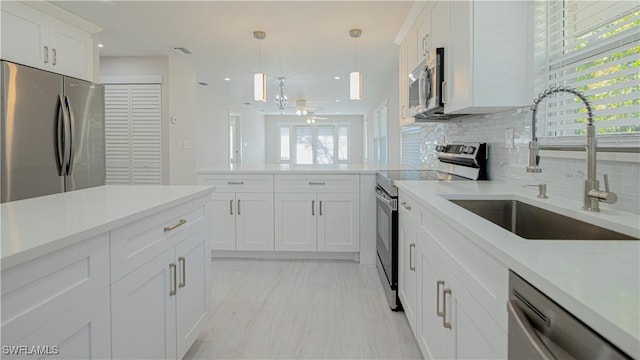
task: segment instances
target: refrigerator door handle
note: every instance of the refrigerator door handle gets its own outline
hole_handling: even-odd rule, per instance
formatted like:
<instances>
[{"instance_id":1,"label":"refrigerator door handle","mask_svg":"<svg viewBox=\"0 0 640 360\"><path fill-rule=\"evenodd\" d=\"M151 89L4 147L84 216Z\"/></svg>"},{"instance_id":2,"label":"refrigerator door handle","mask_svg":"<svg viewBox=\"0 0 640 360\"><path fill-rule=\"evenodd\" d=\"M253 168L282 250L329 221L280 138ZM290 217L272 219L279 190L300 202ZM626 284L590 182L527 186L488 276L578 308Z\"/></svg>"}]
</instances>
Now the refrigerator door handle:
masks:
<instances>
[{"instance_id":1,"label":"refrigerator door handle","mask_svg":"<svg viewBox=\"0 0 640 360\"><path fill-rule=\"evenodd\" d=\"M61 95L59 95L60 106L60 110L58 117L60 117L60 112L62 113L62 121L58 121L57 142L59 164L60 168L59 175L64 176L67 172L68 165L71 154L71 142L69 130L69 124L70 120L65 98Z\"/></svg>"},{"instance_id":2,"label":"refrigerator door handle","mask_svg":"<svg viewBox=\"0 0 640 360\"><path fill-rule=\"evenodd\" d=\"M75 119L73 109L69 97L65 95L65 102L68 114L69 122L69 132L70 136L68 141L69 145L69 154L68 163L66 167L66 175L71 175L73 167L74 160L75 146L74 141L75 143Z\"/></svg>"},{"instance_id":3,"label":"refrigerator door handle","mask_svg":"<svg viewBox=\"0 0 640 360\"><path fill-rule=\"evenodd\" d=\"M66 115L64 108L64 101L61 94L59 97L56 124L56 158L58 173L60 177L64 175L62 170L66 159L64 151L64 140L65 138L64 131L66 128L66 123L65 119Z\"/></svg>"}]
</instances>

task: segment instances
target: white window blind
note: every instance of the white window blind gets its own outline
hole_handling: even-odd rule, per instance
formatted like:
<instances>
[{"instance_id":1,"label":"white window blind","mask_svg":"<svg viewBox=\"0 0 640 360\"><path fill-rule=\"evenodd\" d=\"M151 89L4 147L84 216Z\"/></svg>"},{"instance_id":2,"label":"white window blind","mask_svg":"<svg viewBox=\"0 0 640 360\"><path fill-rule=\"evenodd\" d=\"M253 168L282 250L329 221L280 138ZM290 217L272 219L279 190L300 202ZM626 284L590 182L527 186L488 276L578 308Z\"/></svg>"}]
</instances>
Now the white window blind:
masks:
<instances>
[{"instance_id":1,"label":"white window blind","mask_svg":"<svg viewBox=\"0 0 640 360\"><path fill-rule=\"evenodd\" d=\"M565 0L536 2L536 89L538 93L552 86L570 86L585 94L592 103L598 135L640 134L640 7L638 1L599 1ZM551 141L571 141L572 137L583 143L586 132L586 110L581 102L565 92L544 99L538 119L539 137Z\"/></svg>"},{"instance_id":2,"label":"white window blind","mask_svg":"<svg viewBox=\"0 0 640 360\"><path fill-rule=\"evenodd\" d=\"M106 170L107 184L162 184L161 117L161 84L145 84L143 85L105 85L105 134L106 156Z\"/></svg>"}]
</instances>

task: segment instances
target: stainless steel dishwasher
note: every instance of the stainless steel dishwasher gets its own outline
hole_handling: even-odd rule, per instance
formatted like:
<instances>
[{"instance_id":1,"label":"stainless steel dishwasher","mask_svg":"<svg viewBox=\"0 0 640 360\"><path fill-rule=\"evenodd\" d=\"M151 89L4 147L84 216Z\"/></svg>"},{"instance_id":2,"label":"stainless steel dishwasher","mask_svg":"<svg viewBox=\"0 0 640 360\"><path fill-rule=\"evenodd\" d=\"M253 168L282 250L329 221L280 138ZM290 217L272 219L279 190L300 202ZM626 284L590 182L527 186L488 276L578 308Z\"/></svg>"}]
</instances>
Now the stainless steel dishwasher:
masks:
<instances>
[{"instance_id":1,"label":"stainless steel dishwasher","mask_svg":"<svg viewBox=\"0 0 640 360\"><path fill-rule=\"evenodd\" d=\"M631 358L564 309L515 273L510 270L509 281L509 300L507 305L509 314L508 335L508 359L630 359Z\"/></svg>"}]
</instances>

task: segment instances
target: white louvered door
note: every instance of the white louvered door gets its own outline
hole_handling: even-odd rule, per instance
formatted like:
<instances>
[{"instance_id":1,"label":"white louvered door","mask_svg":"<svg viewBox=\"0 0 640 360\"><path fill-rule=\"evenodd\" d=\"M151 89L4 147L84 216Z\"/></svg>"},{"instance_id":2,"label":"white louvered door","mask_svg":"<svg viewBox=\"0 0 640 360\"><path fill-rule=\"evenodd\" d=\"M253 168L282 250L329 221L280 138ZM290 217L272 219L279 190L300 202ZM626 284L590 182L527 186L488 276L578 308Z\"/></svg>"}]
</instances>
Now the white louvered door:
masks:
<instances>
[{"instance_id":1,"label":"white louvered door","mask_svg":"<svg viewBox=\"0 0 640 360\"><path fill-rule=\"evenodd\" d=\"M107 184L160 184L162 180L161 123L161 84L143 84L119 85L105 85L105 117Z\"/></svg>"}]
</instances>

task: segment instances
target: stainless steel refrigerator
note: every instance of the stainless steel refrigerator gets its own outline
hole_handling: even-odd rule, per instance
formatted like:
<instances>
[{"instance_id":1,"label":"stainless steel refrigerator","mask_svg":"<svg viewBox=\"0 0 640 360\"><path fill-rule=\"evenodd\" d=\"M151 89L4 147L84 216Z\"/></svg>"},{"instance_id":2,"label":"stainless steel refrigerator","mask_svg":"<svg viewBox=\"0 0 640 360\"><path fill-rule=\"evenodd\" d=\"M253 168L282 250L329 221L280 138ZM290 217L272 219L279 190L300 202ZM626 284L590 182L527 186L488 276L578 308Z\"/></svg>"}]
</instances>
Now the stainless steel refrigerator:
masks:
<instances>
[{"instance_id":1,"label":"stainless steel refrigerator","mask_svg":"<svg viewBox=\"0 0 640 360\"><path fill-rule=\"evenodd\" d=\"M2 203L62 192L81 189L105 184L104 86L4 61L2 60L0 97L1 127L0 183Z\"/></svg>"}]
</instances>

